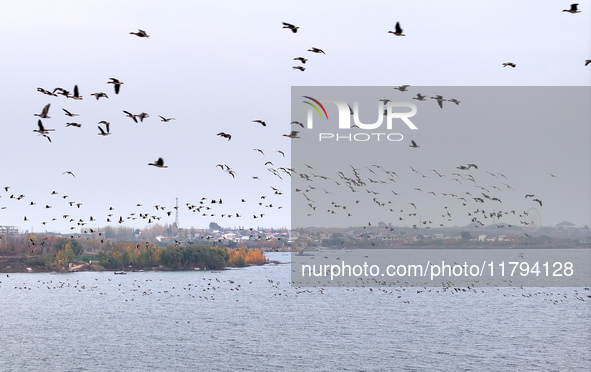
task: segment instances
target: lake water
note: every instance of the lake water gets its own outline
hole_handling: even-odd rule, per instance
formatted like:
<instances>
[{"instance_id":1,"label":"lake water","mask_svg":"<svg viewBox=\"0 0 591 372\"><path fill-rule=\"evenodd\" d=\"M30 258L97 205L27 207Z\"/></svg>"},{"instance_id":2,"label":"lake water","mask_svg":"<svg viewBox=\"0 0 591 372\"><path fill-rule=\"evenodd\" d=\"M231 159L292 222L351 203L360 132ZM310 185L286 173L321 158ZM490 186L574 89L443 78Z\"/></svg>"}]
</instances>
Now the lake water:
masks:
<instances>
[{"instance_id":1,"label":"lake water","mask_svg":"<svg viewBox=\"0 0 591 372\"><path fill-rule=\"evenodd\" d=\"M432 288L296 288L290 287L290 255L283 253L270 253L268 258L287 263L217 272L131 272L126 275L115 275L111 272L88 272L61 274L0 274L0 371L259 371L465 371L588 371L591 367L591 293L587 288L477 288L465 292Z\"/></svg>"}]
</instances>

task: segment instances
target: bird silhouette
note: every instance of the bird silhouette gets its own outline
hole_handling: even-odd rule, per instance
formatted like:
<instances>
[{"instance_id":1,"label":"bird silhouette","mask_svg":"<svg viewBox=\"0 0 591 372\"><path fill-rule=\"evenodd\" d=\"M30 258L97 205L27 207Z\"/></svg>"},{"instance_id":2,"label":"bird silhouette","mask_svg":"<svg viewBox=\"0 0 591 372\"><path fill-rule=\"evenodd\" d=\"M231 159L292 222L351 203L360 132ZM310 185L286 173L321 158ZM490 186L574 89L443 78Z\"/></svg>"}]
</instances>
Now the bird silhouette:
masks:
<instances>
[{"instance_id":1,"label":"bird silhouette","mask_svg":"<svg viewBox=\"0 0 591 372\"><path fill-rule=\"evenodd\" d=\"M168 168L168 166L164 165L164 163L163 158L158 158L158 160L156 162L152 163L148 163L148 165L154 166L160 168Z\"/></svg>"},{"instance_id":2,"label":"bird silhouette","mask_svg":"<svg viewBox=\"0 0 591 372\"><path fill-rule=\"evenodd\" d=\"M388 33L391 33L397 36L407 36L404 34L399 22L397 22L395 26L395 31L388 31Z\"/></svg>"}]
</instances>

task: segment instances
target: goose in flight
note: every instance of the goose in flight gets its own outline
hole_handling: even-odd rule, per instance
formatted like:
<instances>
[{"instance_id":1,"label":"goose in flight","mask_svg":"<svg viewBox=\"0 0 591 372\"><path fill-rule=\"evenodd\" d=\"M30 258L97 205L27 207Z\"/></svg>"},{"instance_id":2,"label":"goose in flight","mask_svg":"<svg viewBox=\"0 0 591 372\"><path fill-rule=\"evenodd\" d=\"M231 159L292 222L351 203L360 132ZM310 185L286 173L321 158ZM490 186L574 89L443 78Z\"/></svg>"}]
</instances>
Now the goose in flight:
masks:
<instances>
[{"instance_id":1,"label":"goose in flight","mask_svg":"<svg viewBox=\"0 0 591 372\"><path fill-rule=\"evenodd\" d=\"M582 11L578 10L578 3L573 3L575 4L571 4L570 9L564 9L563 12L567 12L572 14L579 13Z\"/></svg>"},{"instance_id":2,"label":"goose in flight","mask_svg":"<svg viewBox=\"0 0 591 372\"><path fill-rule=\"evenodd\" d=\"M298 125L303 128L304 128L304 127L303 123L302 123L298 121L292 121L291 124L294 125Z\"/></svg>"},{"instance_id":3,"label":"goose in flight","mask_svg":"<svg viewBox=\"0 0 591 372\"><path fill-rule=\"evenodd\" d=\"M231 135L224 132L221 132L216 135L229 139L228 140L228 141L231 140Z\"/></svg>"},{"instance_id":4,"label":"goose in flight","mask_svg":"<svg viewBox=\"0 0 591 372\"><path fill-rule=\"evenodd\" d=\"M147 164L150 165L161 168L165 168L169 167L165 165L164 164L163 158L158 158L158 159L155 163L151 163Z\"/></svg>"},{"instance_id":5,"label":"goose in flight","mask_svg":"<svg viewBox=\"0 0 591 372\"><path fill-rule=\"evenodd\" d=\"M106 83L114 84L114 88L115 94L117 94L119 93L121 84L125 84L124 83L115 78L110 78L110 81Z\"/></svg>"},{"instance_id":6,"label":"goose in flight","mask_svg":"<svg viewBox=\"0 0 591 372\"><path fill-rule=\"evenodd\" d=\"M589 65L591 63L591 59L587 59L585 62L585 66Z\"/></svg>"},{"instance_id":7,"label":"goose in flight","mask_svg":"<svg viewBox=\"0 0 591 372\"><path fill-rule=\"evenodd\" d=\"M99 100L99 98L104 97L108 99L108 97L106 93L102 92L97 92L99 93L93 93L90 95L95 96L96 100Z\"/></svg>"},{"instance_id":8,"label":"goose in flight","mask_svg":"<svg viewBox=\"0 0 591 372\"><path fill-rule=\"evenodd\" d=\"M143 119L150 117L148 113L143 112L141 113L137 115L136 115L140 120L140 122L143 122Z\"/></svg>"},{"instance_id":9,"label":"goose in flight","mask_svg":"<svg viewBox=\"0 0 591 372\"><path fill-rule=\"evenodd\" d=\"M138 32L130 32L130 34L137 35L135 36L149 38L149 35L144 30L138 29Z\"/></svg>"},{"instance_id":10,"label":"goose in flight","mask_svg":"<svg viewBox=\"0 0 591 372\"><path fill-rule=\"evenodd\" d=\"M66 127L72 126L80 128L82 124L74 122L68 122L70 123L66 123Z\"/></svg>"},{"instance_id":11,"label":"goose in flight","mask_svg":"<svg viewBox=\"0 0 591 372\"><path fill-rule=\"evenodd\" d=\"M412 99L415 99L421 101L426 101L426 96L424 96L419 93L417 93L417 97L412 97Z\"/></svg>"},{"instance_id":12,"label":"goose in flight","mask_svg":"<svg viewBox=\"0 0 591 372\"><path fill-rule=\"evenodd\" d=\"M82 100L83 98L79 93L78 87L76 84L74 87L74 91L72 95L70 96L66 95L67 98L71 98L77 100Z\"/></svg>"},{"instance_id":13,"label":"goose in flight","mask_svg":"<svg viewBox=\"0 0 591 372\"><path fill-rule=\"evenodd\" d=\"M34 116L37 116L41 118L48 119L51 117L47 115L51 104L49 102L43 109L41 113L42 114L34 114Z\"/></svg>"},{"instance_id":14,"label":"goose in flight","mask_svg":"<svg viewBox=\"0 0 591 372\"><path fill-rule=\"evenodd\" d=\"M304 64L309 60L303 57L297 57L292 60L295 60L299 61Z\"/></svg>"},{"instance_id":15,"label":"goose in flight","mask_svg":"<svg viewBox=\"0 0 591 372\"><path fill-rule=\"evenodd\" d=\"M314 47L313 47L310 49L307 50L314 53L320 53L325 54L325 52L321 49Z\"/></svg>"},{"instance_id":16,"label":"goose in flight","mask_svg":"<svg viewBox=\"0 0 591 372\"><path fill-rule=\"evenodd\" d=\"M44 127L40 119L38 121L38 129L37 129L33 131L43 135L47 135L49 132L50 131L54 131L54 129L48 129L44 128Z\"/></svg>"},{"instance_id":17,"label":"goose in flight","mask_svg":"<svg viewBox=\"0 0 591 372\"><path fill-rule=\"evenodd\" d=\"M289 23L283 22L282 21L283 27L281 28L285 28L290 29L293 33L297 33L297 30L300 28L296 26Z\"/></svg>"},{"instance_id":18,"label":"goose in flight","mask_svg":"<svg viewBox=\"0 0 591 372\"><path fill-rule=\"evenodd\" d=\"M305 67L301 66L292 66L292 69L296 69L301 71L305 71L306 69Z\"/></svg>"},{"instance_id":19,"label":"goose in flight","mask_svg":"<svg viewBox=\"0 0 591 372\"><path fill-rule=\"evenodd\" d=\"M253 120L253 122L259 123L263 126L266 126L266 123L264 121L260 120Z\"/></svg>"},{"instance_id":20,"label":"goose in flight","mask_svg":"<svg viewBox=\"0 0 591 372\"><path fill-rule=\"evenodd\" d=\"M160 115L158 116L160 117L162 122L168 122L172 120L177 120L174 118L166 118Z\"/></svg>"},{"instance_id":21,"label":"goose in flight","mask_svg":"<svg viewBox=\"0 0 591 372\"><path fill-rule=\"evenodd\" d=\"M502 67L506 67L508 66L514 68L516 67L516 64L512 62L506 62L502 64L504 66Z\"/></svg>"},{"instance_id":22,"label":"goose in flight","mask_svg":"<svg viewBox=\"0 0 591 372\"><path fill-rule=\"evenodd\" d=\"M407 91L407 88L411 85L403 85L401 86L392 88L400 91Z\"/></svg>"},{"instance_id":23,"label":"goose in flight","mask_svg":"<svg viewBox=\"0 0 591 372\"><path fill-rule=\"evenodd\" d=\"M65 113L66 116L72 117L79 116L79 114L75 114L70 112L67 110L63 108L62 109Z\"/></svg>"},{"instance_id":24,"label":"goose in flight","mask_svg":"<svg viewBox=\"0 0 591 372\"><path fill-rule=\"evenodd\" d=\"M451 102L457 104L455 105L459 105L460 101L456 99L447 99L448 102Z\"/></svg>"},{"instance_id":25,"label":"goose in flight","mask_svg":"<svg viewBox=\"0 0 591 372\"><path fill-rule=\"evenodd\" d=\"M388 31L388 33L391 33L397 36L406 36L403 32L403 31L398 21L395 26L395 31Z\"/></svg>"},{"instance_id":26,"label":"goose in flight","mask_svg":"<svg viewBox=\"0 0 591 372\"><path fill-rule=\"evenodd\" d=\"M110 134L110 123L105 121L102 121L98 123L100 124L104 124L106 127L106 131L101 128L100 125L98 127L100 131L101 132L97 135L106 136Z\"/></svg>"},{"instance_id":27,"label":"goose in flight","mask_svg":"<svg viewBox=\"0 0 591 372\"><path fill-rule=\"evenodd\" d=\"M438 104L441 107L439 108L443 108L443 101L446 101L446 99L444 99L441 95L437 95L433 97L429 97L432 99L433 99L437 100Z\"/></svg>"},{"instance_id":28,"label":"goose in flight","mask_svg":"<svg viewBox=\"0 0 591 372\"><path fill-rule=\"evenodd\" d=\"M298 137L299 131L291 131L290 134L284 134L281 136L285 136L291 138L300 138L299 135Z\"/></svg>"},{"instance_id":29,"label":"goose in flight","mask_svg":"<svg viewBox=\"0 0 591 372\"><path fill-rule=\"evenodd\" d=\"M411 145L409 145L409 147L414 148L419 148L420 146L416 144L417 143L413 140L411 140Z\"/></svg>"},{"instance_id":30,"label":"goose in flight","mask_svg":"<svg viewBox=\"0 0 591 372\"><path fill-rule=\"evenodd\" d=\"M66 171L61 174L69 174L73 176L75 178L76 178L73 172L71 171Z\"/></svg>"},{"instance_id":31,"label":"goose in flight","mask_svg":"<svg viewBox=\"0 0 591 372\"><path fill-rule=\"evenodd\" d=\"M139 123L138 122L136 117L137 116L127 111L123 110L123 111L126 115L126 116L131 118L135 123Z\"/></svg>"}]
</instances>

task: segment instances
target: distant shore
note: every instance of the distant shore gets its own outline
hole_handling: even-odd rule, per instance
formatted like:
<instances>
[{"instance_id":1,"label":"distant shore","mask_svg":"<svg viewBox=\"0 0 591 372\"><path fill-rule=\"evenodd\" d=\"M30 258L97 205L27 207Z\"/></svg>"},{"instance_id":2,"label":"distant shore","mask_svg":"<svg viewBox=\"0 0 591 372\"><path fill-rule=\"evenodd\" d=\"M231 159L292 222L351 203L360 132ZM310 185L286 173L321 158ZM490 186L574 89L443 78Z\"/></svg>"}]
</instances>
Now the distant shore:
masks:
<instances>
[{"instance_id":1,"label":"distant shore","mask_svg":"<svg viewBox=\"0 0 591 372\"><path fill-rule=\"evenodd\" d=\"M207 271L209 270L191 269L175 269L164 267L129 267L127 268L114 270L105 268L97 264L81 263L76 263L69 267L64 268L60 267L30 265L27 261L35 257L23 256L0 256L0 273L4 274L17 273L45 273L56 272L61 273L90 271L93 272L100 272L104 271L111 272L119 272L123 271L127 272L142 271ZM220 269L215 269L214 271L232 268L234 266L230 266ZM274 261L270 261L266 263L274 263Z\"/></svg>"}]
</instances>

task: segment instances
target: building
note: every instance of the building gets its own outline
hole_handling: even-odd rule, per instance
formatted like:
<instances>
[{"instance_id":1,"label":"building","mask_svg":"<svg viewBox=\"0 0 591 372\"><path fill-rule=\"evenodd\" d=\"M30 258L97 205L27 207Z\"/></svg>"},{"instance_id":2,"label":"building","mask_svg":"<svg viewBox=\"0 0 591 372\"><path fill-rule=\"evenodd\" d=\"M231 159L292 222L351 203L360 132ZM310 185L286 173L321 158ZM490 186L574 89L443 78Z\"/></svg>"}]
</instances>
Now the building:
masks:
<instances>
[{"instance_id":1,"label":"building","mask_svg":"<svg viewBox=\"0 0 591 372\"><path fill-rule=\"evenodd\" d=\"M0 226L0 234L18 234L19 232L19 231L18 227L14 226Z\"/></svg>"}]
</instances>

